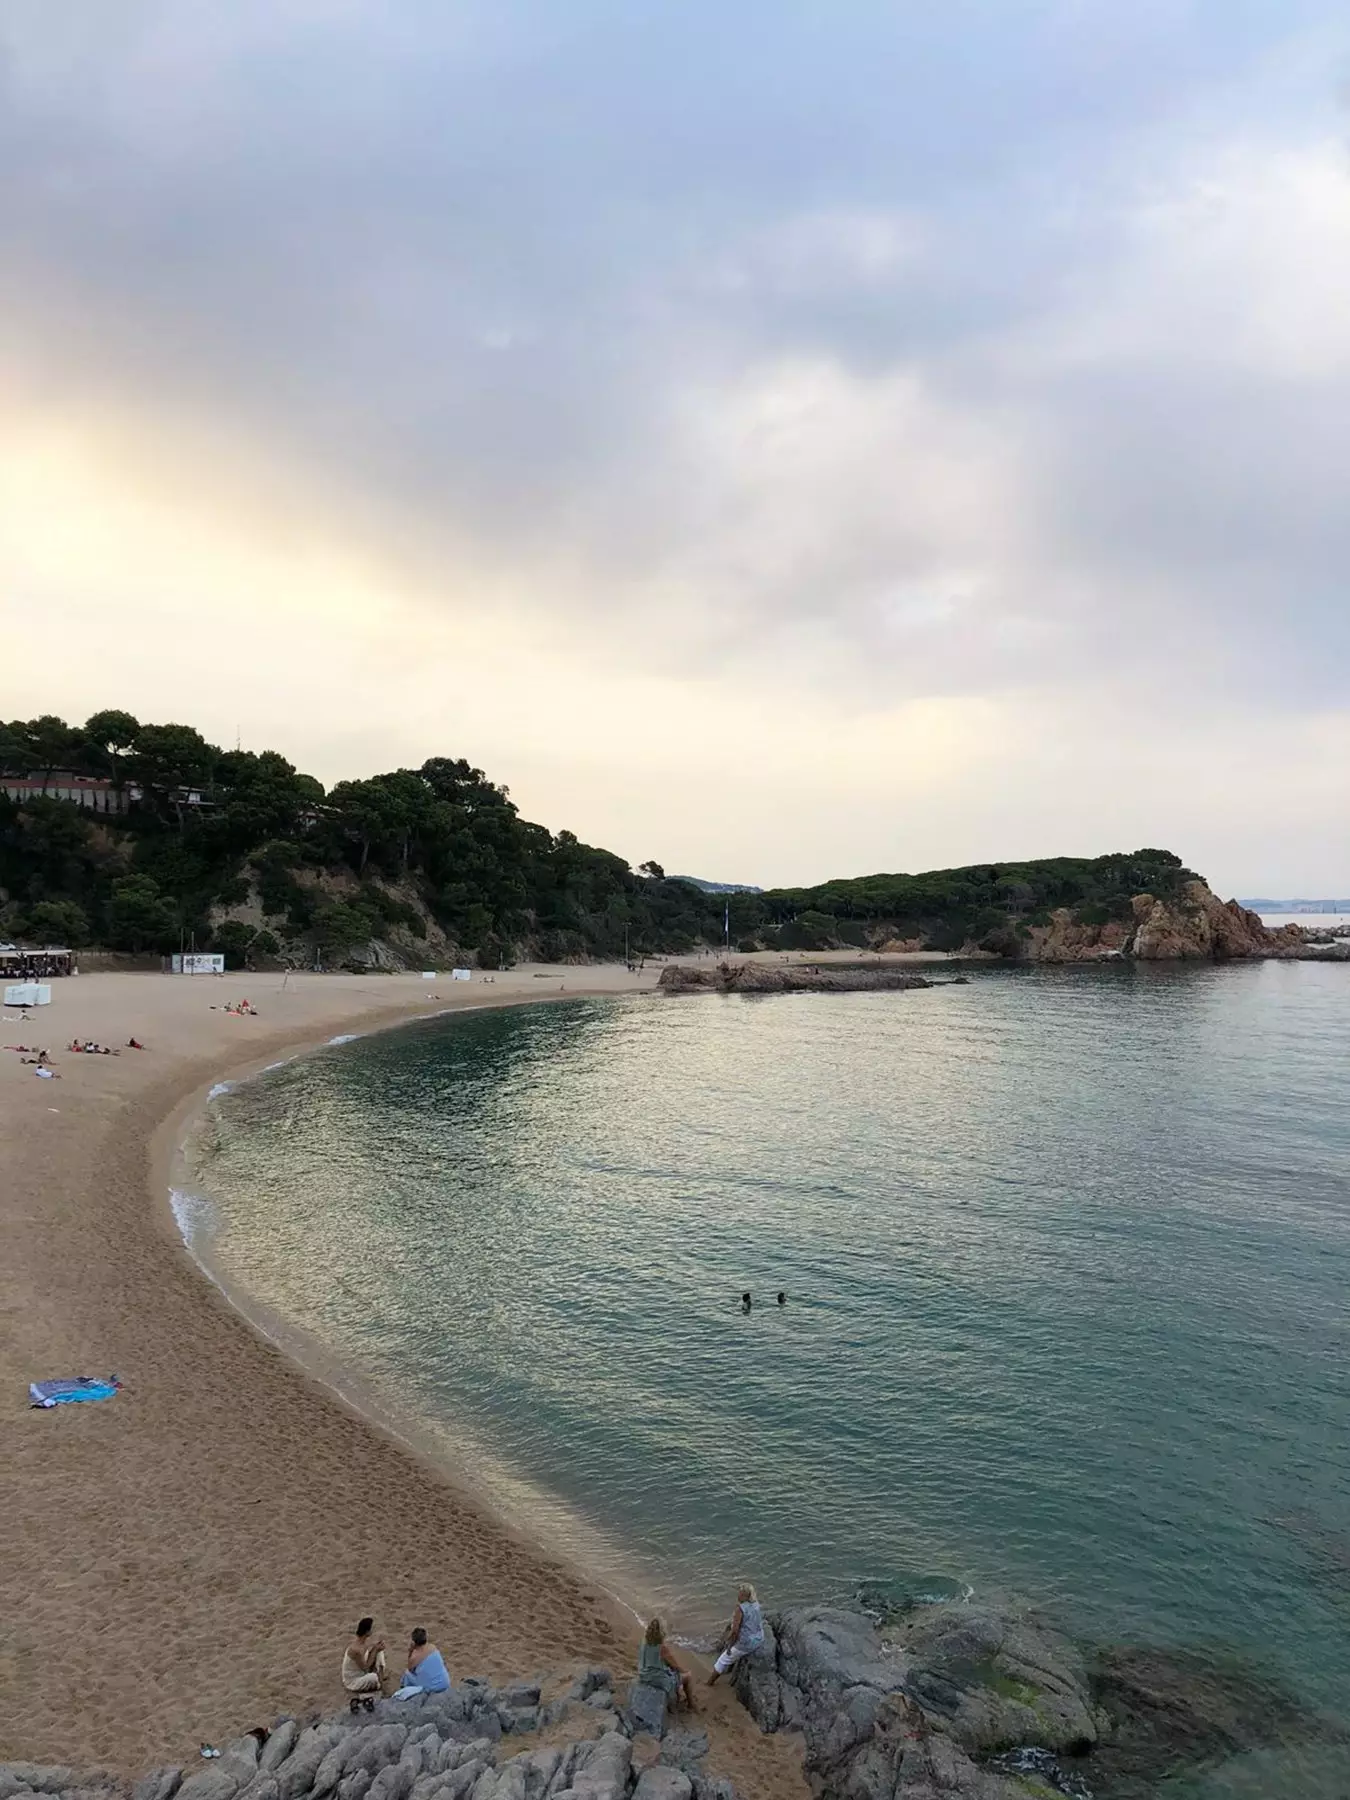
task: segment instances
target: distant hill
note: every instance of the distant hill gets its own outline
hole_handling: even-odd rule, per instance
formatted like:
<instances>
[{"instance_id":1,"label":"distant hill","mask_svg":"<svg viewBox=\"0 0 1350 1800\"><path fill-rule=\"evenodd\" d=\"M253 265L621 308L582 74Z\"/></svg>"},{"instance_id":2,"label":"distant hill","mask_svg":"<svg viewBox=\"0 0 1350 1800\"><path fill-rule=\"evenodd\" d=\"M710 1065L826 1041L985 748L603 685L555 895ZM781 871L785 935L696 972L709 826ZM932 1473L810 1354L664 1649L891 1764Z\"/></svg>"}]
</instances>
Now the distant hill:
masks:
<instances>
[{"instance_id":1,"label":"distant hill","mask_svg":"<svg viewBox=\"0 0 1350 1800\"><path fill-rule=\"evenodd\" d=\"M507 791L465 760L445 757L325 788L277 753L221 749L184 724L147 724L121 710L104 710L77 726L53 716L0 722L0 939L153 954L187 948L220 950L230 966L433 967L464 958L492 968L526 956L552 962L678 952L722 942L726 928L736 949L876 949L896 941L942 950L975 944L995 954L1020 957L1057 908L1086 930L1131 919L1132 896L1179 897L1192 875L1174 854L1156 848L1099 857L980 864L916 874L877 874L787 890L668 876L655 860L633 869L625 858L521 818Z\"/></svg>"},{"instance_id":2,"label":"distant hill","mask_svg":"<svg viewBox=\"0 0 1350 1800\"><path fill-rule=\"evenodd\" d=\"M761 887L746 884L722 883L684 875L676 875L669 878L686 883L710 894L761 894L766 891Z\"/></svg>"}]
</instances>

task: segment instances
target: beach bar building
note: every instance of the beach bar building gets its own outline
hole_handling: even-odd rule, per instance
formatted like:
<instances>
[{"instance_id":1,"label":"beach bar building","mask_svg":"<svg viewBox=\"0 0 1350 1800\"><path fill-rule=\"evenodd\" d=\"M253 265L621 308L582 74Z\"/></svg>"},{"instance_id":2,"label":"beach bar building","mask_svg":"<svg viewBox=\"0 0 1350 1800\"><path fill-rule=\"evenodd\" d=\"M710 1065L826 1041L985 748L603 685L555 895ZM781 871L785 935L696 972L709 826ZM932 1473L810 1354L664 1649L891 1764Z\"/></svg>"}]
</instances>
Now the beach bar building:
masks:
<instances>
[{"instance_id":1,"label":"beach bar building","mask_svg":"<svg viewBox=\"0 0 1350 1800\"><path fill-rule=\"evenodd\" d=\"M7 983L23 981L37 981L75 973L75 953L68 948L56 947L34 948L0 944L0 981Z\"/></svg>"}]
</instances>

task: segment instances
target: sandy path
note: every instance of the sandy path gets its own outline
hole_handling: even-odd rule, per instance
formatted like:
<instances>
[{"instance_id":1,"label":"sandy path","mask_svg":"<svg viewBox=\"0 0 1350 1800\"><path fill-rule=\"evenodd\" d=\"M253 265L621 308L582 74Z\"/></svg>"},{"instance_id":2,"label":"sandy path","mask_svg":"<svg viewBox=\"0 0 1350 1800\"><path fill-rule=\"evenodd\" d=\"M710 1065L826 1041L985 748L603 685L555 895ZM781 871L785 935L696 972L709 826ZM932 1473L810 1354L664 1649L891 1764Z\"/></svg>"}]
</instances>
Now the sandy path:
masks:
<instances>
[{"instance_id":1,"label":"sandy path","mask_svg":"<svg viewBox=\"0 0 1350 1800\"><path fill-rule=\"evenodd\" d=\"M637 977L611 967L503 973L491 986L439 984L437 1001L417 977L253 976L215 980L128 974L91 975L55 984L52 1007L1 1029L0 1042L46 1045L61 1079L43 1082L12 1052L0 1055L0 1500L7 1529L0 1564L0 1757L95 1762L135 1773L277 1715L336 1706L339 1647L356 1613L375 1612L392 1646L417 1622L432 1626L455 1673L526 1676L588 1660L632 1668L634 1627L596 1588L485 1513L475 1501L329 1395L255 1334L203 1278L172 1232L159 1176L149 1188L157 1130L214 1080L339 1032L460 1005L650 988L659 970ZM804 1793L794 1744L762 1739L722 1689L710 1698L715 1765L753 1797ZM127 1386L113 1403L41 1412L27 1408L27 1381L47 1375L117 1372ZM150 1048L97 1059L62 1052L72 1036L123 1045L133 1034ZM260 1016L240 1019L211 1008L246 992Z\"/></svg>"}]
</instances>

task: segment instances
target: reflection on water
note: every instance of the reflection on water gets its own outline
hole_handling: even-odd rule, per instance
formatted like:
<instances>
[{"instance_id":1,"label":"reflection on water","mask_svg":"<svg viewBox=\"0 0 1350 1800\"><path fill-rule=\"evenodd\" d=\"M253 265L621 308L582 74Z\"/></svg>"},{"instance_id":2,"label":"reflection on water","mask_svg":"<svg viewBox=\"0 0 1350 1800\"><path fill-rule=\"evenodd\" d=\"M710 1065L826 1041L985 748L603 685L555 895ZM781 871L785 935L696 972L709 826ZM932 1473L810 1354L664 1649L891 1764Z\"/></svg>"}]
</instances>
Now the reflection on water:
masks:
<instances>
[{"instance_id":1,"label":"reflection on water","mask_svg":"<svg viewBox=\"0 0 1350 1800\"><path fill-rule=\"evenodd\" d=\"M449 1019L296 1061L215 1101L200 1177L217 1206L210 1257L226 1274L360 1371L385 1399L433 1422L573 1544L584 1530L696 1634L747 1572L777 1601L925 1579L1030 1594L1097 1635L1244 1646L1320 1701L1350 1711L1350 1415L1345 1297L1350 1264L1350 969L1276 963L1248 968L987 971L965 986L902 994L575 1002Z\"/></svg>"}]
</instances>

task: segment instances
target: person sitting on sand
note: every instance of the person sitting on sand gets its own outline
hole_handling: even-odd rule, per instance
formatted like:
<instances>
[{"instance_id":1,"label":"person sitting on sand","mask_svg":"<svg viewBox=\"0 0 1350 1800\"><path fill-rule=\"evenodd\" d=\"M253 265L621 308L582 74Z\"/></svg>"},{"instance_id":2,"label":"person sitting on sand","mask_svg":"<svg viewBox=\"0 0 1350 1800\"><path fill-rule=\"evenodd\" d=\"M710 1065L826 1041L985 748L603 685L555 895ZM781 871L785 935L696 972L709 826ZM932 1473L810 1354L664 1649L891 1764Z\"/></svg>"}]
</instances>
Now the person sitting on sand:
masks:
<instances>
[{"instance_id":1,"label":"person sitting on sand","mask_svg":"<svg viewBox=\"0 0 1350 1800\"><path fill-rule=\"evenodd\" d=\"M662 1623L659 1617L653 1617L648 1624L639 1653L637 1678L640 1683L660 1689L669 1699L682 1700L687 1709L695 1710L690 1676L683 1669L665 1642Z\"/></svg>"},{"instance_id":2,"label":"person sitting on sand","mask_svg":"<svg viewBox=\"0 0 1350 1800\"><path fill-rule=\"evenodd\" d=\"M442 1655L437 1646L428 1642L428 1634L423 1627L413 1629L407 1666L402 1685L393 1698L400 1699L422 1693L444 1693L450 1690L450 1679Z\"/></svg>"},{"instance_id":3,"label":"person sitting on sand","mask_svg":"<svg viewBox=\"0 0 1350 1800\"><path fill-rule=\"evenodd\" d=\"M344 1689L351 1697L351 1709L354 1713L361 1705L372 1711L375 1698L382 1695L386 1665L384 1640L372 1638L373 1619L367 1615L358 1622L354 1636L345 1648L342 1665L342 1681Z\"/></svg>"},{"instance_id":4,"label":"person sitting on sand","mask_svg":"<svg viewBox=\"0 0 1350 1800\"><path fill-rule=\"evenodd\" d=\"M714 1670L708 1681L710 1687L739 1660L761 1647L764 1641L764 1629L762 1609L752 1585L743 1583L738 1590L738 1603L728 1627L721 1641L721 1651L714 1665Z\"/></svg>"}]
</instances>

